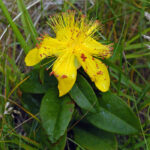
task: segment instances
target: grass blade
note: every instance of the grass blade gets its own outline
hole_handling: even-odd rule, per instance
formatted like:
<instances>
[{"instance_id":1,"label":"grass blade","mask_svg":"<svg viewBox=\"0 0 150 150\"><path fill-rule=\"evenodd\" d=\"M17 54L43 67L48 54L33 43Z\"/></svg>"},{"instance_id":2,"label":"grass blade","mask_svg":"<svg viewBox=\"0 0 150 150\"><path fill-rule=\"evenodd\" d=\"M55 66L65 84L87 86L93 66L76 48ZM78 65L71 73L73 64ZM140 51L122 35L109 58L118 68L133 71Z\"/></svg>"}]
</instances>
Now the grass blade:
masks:
<instances>
[{"instance_id":1,"label":"grass blade","mask_svg":"<svg viewBox=\"0 0 150 150\"><path fill-rule=\"evenodd\" d=\"M7 20L12 28L12 29L16 36L18 41L19 41L20 44L23 49L24 49L25 53L29 52L28 51L28 48L26 42L23 37L15 23L13 21L8 11L6 6L5 5L2 0L0 0L0 7L2 10L2 11L4 14Z\"/></svg>"},{"instance_id":2,"label":"grass blade","mask_svg":"<svg viewBox=\"0 0 150 150\"><path fill-rule=\"evenodd\" d=\"M24 28L24 30L26 34L26 36L30 35L32 40L34 44L34 46L37 42L37 37L38 35L34 26L31 18L29 14L23 1L24 0L17 0L18 7L20 11L21 13L22 11L22 21Z\"/></svg>"}]
</instances>

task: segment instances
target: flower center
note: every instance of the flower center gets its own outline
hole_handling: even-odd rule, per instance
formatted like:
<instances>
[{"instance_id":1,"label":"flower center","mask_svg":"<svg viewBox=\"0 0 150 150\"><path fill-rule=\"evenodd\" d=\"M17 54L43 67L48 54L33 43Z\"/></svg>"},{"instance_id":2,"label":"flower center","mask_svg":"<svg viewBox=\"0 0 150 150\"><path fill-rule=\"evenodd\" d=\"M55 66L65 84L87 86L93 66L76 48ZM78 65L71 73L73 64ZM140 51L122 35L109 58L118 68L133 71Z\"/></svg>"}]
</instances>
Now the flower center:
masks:
<instances>
[{"instance_id":1,"label":"flower center","mask_svg":"<svg viewBox=\"0 0 150 150\"><path fill-rule=\"evenodd\" d=\"M78 52L81 48L81 46L85 38L85 33L81 32L79 28L74 28L76 29L70 29L70 38L69 38L67 46L71 48L69 49L73 52L72 53Z\"/></svg>"}]
</instances>

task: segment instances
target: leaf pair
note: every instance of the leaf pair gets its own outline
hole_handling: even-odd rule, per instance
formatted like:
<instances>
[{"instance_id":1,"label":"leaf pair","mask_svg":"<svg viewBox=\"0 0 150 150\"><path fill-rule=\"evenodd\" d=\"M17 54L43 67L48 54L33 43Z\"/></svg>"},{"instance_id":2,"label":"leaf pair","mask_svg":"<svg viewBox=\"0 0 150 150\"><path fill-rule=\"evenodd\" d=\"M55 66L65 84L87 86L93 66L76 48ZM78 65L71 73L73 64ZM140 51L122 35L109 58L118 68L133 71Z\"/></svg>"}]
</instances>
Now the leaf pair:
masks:
<instances>
[{"instance_id":1,"label":"leaf pair","mask_svg":"<svg viewBox=\"0 0 150 150\"><path fill-rule=\"evenodd\" d=\"M79 76L76 84L73 88L70 93L72 97L79 107L89 112L86 118L91 123L95 126L99 128L110 132L122 134L132 134L136 133L140 130L140 126L139 121L133 112L122 99L115 95L110 92L104 93L103 92L102 98L97 99L97 98L93 90L87 81L81 76Z\"/></svg>"},{"instance_id":2,"label":"leaf pair","mask_svg":"<svg viewBox=\"0 0 150 150\"><path fill-rule=\"evenodd\" d=\"M139 121L133 112L122 99L115 95L110 92L104 93L101 98L98 99L89 83L81 76L79 75L76 83L72 89L70 95L77 105L81 108L82 112L87 113L86 118L86 124L83 129L80 125L73 130L75 134L75 141L82 145L85 148L89 150L95 150L94 145L95 139L93 142L92 138L96 137L97 141L104 143L98 148L104 149L102 148L104 145L108 145L108 147L112 147L112 149L116 149L116 144L115 140L114 135L101 130L102 129L113 133L126 134L132 134L136 133L140 130L140 126ZM68 95L58 99L58 93L55 88L50 88L46 93L42 101L40 112L43 126L47 133L52 143L56 143L67 131L67 128L72 116L74 109L74 105L71 99ZM89 142L85 142L87 138L91 139ZM115 143L111 146L111 142ZM90 124L95 125L91 126Z\"/></svg>"}]
</instances>

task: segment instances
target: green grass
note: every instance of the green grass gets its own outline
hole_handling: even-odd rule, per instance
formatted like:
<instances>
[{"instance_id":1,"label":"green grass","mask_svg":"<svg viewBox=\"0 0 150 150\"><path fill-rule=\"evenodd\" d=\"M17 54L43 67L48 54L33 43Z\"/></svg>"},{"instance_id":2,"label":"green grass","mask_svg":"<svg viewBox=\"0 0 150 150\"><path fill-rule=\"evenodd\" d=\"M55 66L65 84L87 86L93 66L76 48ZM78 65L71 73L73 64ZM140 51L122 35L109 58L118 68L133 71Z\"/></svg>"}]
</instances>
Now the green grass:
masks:
<instances>
[{"instance_id":1,"label":"green grass","mask_svg":"<svg viewBox=\"0 0 150 150\"><path fill-rule=\"evenodd\" d=\"M93 0L94 4L92 7L89 1L78 4L77 0L66 1L61 5L57 5L54 7L50 4L48 9L43 0L40 1L28 10L24 9L28 6L31 5L32 1L27 1L19 0L15 3L16 7L14 8L6 3L4 5L5 0L0 0L0 37L6 27L10 24L10 26L2 38L0 44L0 80L1 78L0 87L0 150L19 149L26 149L30 150L39 149L48 149L48 141L45 140L44 146L43 143L44 137L39 136L39 114L34 113L29 111L27 107L23 106L21 100L22 94L19 88L20 83L24 82L24 78L29 69L24 63L24 55L37 43L37 38L40 34L45 32L49 34L51 32L47 23L48 16L62 11L66 11L69 9L75 9L79 14L81 9L90 20L91 18L100 20L103 24L103 31L96 34L101 35L101 40L105 40L106 43L114 43L114 56L105 62L109 65L111 80L111 91L122 98L131 108L137 115L141 123L141 132L137 135L130 135L126 136L122 135L117 135L118 147L119 150L146 150L150 149L150 119L149 115L150 107L150 60L150 54L149 50L144 44L150 44L150 42L143 38L142 34L149 35L150 31L149 22L144 16L144 12L148 11L150 14L150 2L147 0ZM22 120L17 124L12 117L12 112L4 116L6 102L10 102L9 106L21 112L17 116L17 120ZM67 141L71 141L78 146L78 150L83 148L69 137ZM13 19L20 12L23 14L14 23ZM66 150L73 150L70 145L66 146ZM19 133L23 130L27 134L23 135ZM11 10L16 13L11 13L8 9L13 9ZM22 48L24 53L20 53ZM16 60L19 55L17 63Z\"/></svg>"}]
</instances>

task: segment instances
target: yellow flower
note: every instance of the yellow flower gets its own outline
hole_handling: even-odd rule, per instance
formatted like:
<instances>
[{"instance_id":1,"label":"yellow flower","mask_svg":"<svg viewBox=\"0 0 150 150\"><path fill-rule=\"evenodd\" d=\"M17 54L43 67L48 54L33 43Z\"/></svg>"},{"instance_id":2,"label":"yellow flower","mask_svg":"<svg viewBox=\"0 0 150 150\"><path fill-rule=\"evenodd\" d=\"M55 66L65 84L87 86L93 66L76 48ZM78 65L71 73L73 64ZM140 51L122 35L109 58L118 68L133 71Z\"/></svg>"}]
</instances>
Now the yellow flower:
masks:
<instances>
[{"instance_id":1,"label":"yellow flower","mask_svg":"<svg viewBox=\"0 0 150 150\"><path fill-rule=\"evenodd\" d=\"M62 15L58 15L51 17L50 26L54 31L57 37L53 38L47 35L43 36L41 43L36 47L34 49L30 50L25 59L26 66L33 66L40 62L43 59L47 57L54 56L57 58L53 66L52 71L50 75L54 74L58 81L59 96L62 96L69 92L73 86L76 80L77 73L77 69L82 66L84 70L89 76L96 86L100 91L105 92L109 89L110 83L110 79L108 71L106 65L99 60L98 57L103 58L108 58L111 56L112 48L108 45L104 45L96 41L95 38L94 33L100 29L100 23L97 21L87 21L85 16L75 18L75 12L71 11L70 12L61 14Z\"/></svg>"}]
</instances>

